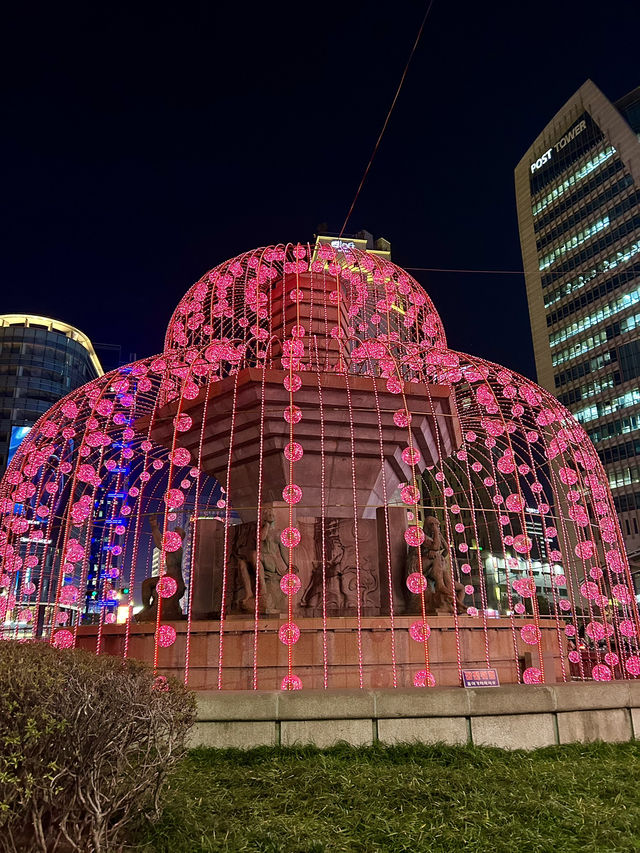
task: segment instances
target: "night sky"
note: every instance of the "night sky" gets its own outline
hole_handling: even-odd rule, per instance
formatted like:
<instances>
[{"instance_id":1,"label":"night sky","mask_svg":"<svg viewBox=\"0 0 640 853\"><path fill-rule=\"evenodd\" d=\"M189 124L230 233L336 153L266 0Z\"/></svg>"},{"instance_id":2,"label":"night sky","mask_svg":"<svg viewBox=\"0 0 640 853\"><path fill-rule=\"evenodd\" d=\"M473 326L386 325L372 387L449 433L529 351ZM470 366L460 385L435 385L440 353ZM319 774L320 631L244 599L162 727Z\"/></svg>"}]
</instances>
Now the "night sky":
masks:
<instances>
[{"instance_id":1,"label":"night sky","mask_svg":"<svg viewBox=\"0 0 640 853\"><path fill-rule=\"evenodd\" d=\"M203 272L239 252L270 243L311 240L319 222L339 231L383 122L427 4L330 2L320 4L236 3L19 4L3 21L2 72L2 313L16 311L48 315L73 323L95 340L115 343L141 356L160 351L167 321L180 297ZM522 268L512 176L517 162L548 120L588 77L614 100L640 84L638 45L640 11L637 2L477 3L436 0L385 136L347 230L365 229L392 242L392 259L401 266L513 270ZM450 344L535 376L523 277L415 272L442 316Z\"/></svg>"}]
</instances>

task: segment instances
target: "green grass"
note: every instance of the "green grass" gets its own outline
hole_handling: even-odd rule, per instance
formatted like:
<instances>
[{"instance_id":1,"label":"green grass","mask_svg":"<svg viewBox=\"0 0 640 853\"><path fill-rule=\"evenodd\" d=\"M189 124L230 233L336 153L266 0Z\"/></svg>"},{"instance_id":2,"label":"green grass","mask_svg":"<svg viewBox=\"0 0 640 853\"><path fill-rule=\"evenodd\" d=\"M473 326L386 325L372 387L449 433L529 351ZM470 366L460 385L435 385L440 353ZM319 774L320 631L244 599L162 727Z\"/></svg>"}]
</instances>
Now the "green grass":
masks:
<instances>
[{"instance_id":1,"label":"green grass","mask_svg":"<svg viewBox=\"0 0 640 853\"><path fill-rule=\"evenodd\" d=\"M193 750L172 778L164 813L159 823L141 830L138 850L189 853L200 851L247 851L301 853L372 853L376 851L448 853L464 850L501 853L640 851L640 741L615 745L596 744L546 748L532 752L509 752L488 748L406 745L394 747L311 749Z\"/></svg>"}]
</instances>

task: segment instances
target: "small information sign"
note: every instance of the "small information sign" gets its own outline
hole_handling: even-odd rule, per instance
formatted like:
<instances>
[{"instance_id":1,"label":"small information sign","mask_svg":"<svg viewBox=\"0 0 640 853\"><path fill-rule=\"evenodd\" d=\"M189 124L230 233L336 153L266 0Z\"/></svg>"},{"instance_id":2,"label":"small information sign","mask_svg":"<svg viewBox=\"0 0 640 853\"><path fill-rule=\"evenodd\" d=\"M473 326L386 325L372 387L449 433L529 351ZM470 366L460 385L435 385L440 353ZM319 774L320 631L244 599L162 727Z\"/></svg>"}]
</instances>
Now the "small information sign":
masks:
<instances>
[{"instance_id":1,"label":"small information sign","mask_svg":"<svg viewBox=\"0 0 640 853\"><path fill-rule=\"evenodd\" d=\"M496 669L486 669L482 670L462 670L464 687L491 687L500 686L498 674Z\"/></svg>"}]
</instances>

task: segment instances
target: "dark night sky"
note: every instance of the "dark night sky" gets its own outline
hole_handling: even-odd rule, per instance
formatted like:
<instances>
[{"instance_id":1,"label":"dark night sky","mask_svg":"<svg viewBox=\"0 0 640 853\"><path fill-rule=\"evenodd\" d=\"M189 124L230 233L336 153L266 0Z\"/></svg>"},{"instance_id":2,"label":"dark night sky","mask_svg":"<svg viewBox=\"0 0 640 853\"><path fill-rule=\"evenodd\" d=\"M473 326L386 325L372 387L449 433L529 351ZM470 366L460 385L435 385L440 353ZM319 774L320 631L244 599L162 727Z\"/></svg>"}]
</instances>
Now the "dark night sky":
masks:
<instances>
[{"instance_id":1,"label":"dark night sky","mask_svg":"<svg viewBox=\"0 0 640 853\"><path fill-rule=\"evenodd\" d=\"M427 3L329 2L318 4L262 4L257 11L245 3L20 4L3 22L2 68L2 293L0 312L21 311L58 317L80 327L94 340L115 342L140 356L159 351L167 322L178 299L203 272L238 252L269 243L310 239L320 221L339 231L383 121ZM435 0L420 46L348 230L365 229L391 240L394 261L404 266L516 269L521 267L512 170L537 134L568 97L589 77L614 100L639 84L638 37L640 14L636 0L491 4ZM415 273L432 297L444 321L451 344L534 375L524 285L521 277Z\"/></svg>"}]
</instances>

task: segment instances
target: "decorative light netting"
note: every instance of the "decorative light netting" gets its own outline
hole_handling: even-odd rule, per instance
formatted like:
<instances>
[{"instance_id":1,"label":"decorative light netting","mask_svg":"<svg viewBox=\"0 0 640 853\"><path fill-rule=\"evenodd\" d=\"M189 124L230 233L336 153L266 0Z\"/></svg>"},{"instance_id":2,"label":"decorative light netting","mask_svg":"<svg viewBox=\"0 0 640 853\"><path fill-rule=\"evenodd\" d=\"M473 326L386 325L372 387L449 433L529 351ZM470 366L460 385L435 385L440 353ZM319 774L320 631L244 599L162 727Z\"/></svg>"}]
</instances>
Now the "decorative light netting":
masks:
<instances>
[{"instance_id":1,"label":"decorative light netting","mask_svg":"<svg viewBox=\"0 0 640 853\"><path fill-rule=\"evenodd\" d=\"M178 674L195 687L317 687L461 683L462 668L499 668L503 681L532 683L578 679L636 678L640 673L638 615L629 569L607 479L585 431L550 393L504 367L448 349L442 324L427 294L405 271L377 255L320 244L278 246L248 252L209 271L183 297L169 324L163 354L124 366L72 392L42 417L19 448L0 486L0 613L2 635L148 658L159 671Z\"/></svg>"}]
</instances>

